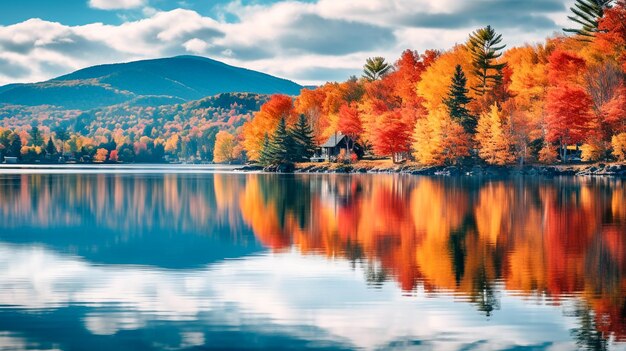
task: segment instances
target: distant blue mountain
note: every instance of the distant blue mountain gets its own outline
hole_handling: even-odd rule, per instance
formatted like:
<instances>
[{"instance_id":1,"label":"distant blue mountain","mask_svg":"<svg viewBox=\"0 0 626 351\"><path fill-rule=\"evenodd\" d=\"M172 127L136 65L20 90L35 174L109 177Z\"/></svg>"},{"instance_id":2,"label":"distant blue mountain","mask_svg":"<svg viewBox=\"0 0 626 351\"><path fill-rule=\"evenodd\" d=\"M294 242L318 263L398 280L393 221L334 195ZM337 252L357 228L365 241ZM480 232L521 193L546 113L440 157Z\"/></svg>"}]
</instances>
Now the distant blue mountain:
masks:
<instances>
[{"instance_id":1,"label":"distant blue mountain","mask_svg":"<svg viewBox=\"0 0 626 351\"><path fill-rule=\"evenodd\" d=\"M290 95L297 95L302 87L294 82L259 72L232 66L208 58L193 56L177 56L177 57L93 66L45 82L29 84L11 84L0 88L0 103L5 103L30 106L45 105L53 105L65 108L85 110L138 100L147 101L145 97L156 98L161 102L165 99L179 102L195 100L222 93L241 92L261 94L271 94L280 93Z\"/></svg>"}]
</instances>

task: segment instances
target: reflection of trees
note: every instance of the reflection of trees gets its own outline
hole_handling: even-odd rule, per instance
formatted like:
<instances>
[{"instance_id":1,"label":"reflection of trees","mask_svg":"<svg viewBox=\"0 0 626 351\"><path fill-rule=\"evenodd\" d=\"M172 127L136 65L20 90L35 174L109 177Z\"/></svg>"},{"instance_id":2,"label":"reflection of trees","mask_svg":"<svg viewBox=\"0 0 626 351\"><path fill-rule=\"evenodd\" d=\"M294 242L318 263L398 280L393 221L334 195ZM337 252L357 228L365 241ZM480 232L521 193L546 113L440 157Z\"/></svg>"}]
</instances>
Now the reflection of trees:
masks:
<instances>
[{"instance_id":1,"label":"reflection of trees","mask_svg":"<svg viewBox=\"0 0 626 351\"><path fill-rule=\"evenodd\" d=\"M499 286L526 295L544 294L557 304L563 296L577 295L585 297L597 312L590 317L609 322L595 322L594 326L621 339L626 337L623 308L624 298L626 256L623 233L626 229L626 215L619 207L625 188L622 182L587 182L571 179L556 180L552 182L529 180L479 182L475 180L439 179L380 175L376 176L306 176L282 179L275 184L258 187L251 178L246 184L246 191L265 191L263 203L255 202L258 196L250 194L242 199L243 217L267 243L281 243L276 248L294 244L302 253L313 252L346 258L354 265L358 262L365 266L367 282L376 285L387 279L393 279L405 290L411 290L420 285L427 291L455 291L458 295L467 297L482 312L489 316L499 309ZM263 214L251 219L251 213Z\"/></svg>"},{"instance_id":2,"label":"reflection of trees","mask_svg":"<svg viewBox=\"0 0 626 351\"><path fill-rule=\"evenodd\" d=\"M202 177L191 175L146 175L124 174L111 175L97 174L70 174L58 175L34 174L36 175L6 176L0 184L0 220L5 228L50 228L83 227L106 228L118 232L120 236L141 235L154 230L171 232L204 233L209 234L219 229L228 229L233 236L238 235L243 224L239 212L234 213L231 204L233 199L224 196L224 192L217 193L224 188L236 191L241 182L234 177L220 182L222 175Z\"/></svg>"},{"instance_id":3,"label":"reflection of trees","mask_svg":"<svg viewBox=\"0 0 626 351\"><path fill-rule=\"evenodd\" d=\"M26 228L106 228L116 233L115 241L120 242L154 231L165 233L226 233L234 240L248 240L240 235L244 225L250 227L259 241L274 249L295 247L303 253L315 253L344 258L366 268L366 281L376 286L393 279L406 292L422 286L427 292L450 291L473 302L481 312L491 316L499 307L499 287L525 295L545 295L554 304L566 296L579 295L588 307L579 311L581 328L577 333L591 346L596 335L626 340L626 210L626 186L618 180L582 180L566 179L547 182L528 180L479 182L475 180L419 178L394 175L364 176L236 175L217 174L205 176L173 175L36 175L4 176L0 186L0 219L3 229L22 230Z\"/></svg>"},{"instance_id":4,"label":"reflection of trees","mask_svg":"<svg viewBox=\"0 0 626 351\"><path fill-rule=\"evenodd\" d=\"M591 350L607 350L607 343L606 336L601 333L597 328L595 315L592 309L588 305L583 302L576 305L573 314L579 321L578 327L572 330L571 333L575 340L577 345L582 349Z\"/></svg>"},{"instance_id":5,"label":"reflection of trees","mask_svg":"<svg viewBox=\"0 0 626 351\"><path fill-rule=\"evenodd\" d=\"M388 279L388 275L384 268L372 263L371 263L366 266L365 274L366 282L371 286L379 288Z\"/></svg>"},{"instance_id":6,"label":"reflection of trees","mask_svg":"<svg viewBox=\"0 0 626 351\"><path fill-rule=\"evenodd\" d=\"M471 296L471 301L476 304L478 310L484 313L487 317L491 316L492 312L500 308L500 304L495 287L495 283L488 279L487 273L483 267L475 276L473 290Z\"/></svg>"}]
</instances>

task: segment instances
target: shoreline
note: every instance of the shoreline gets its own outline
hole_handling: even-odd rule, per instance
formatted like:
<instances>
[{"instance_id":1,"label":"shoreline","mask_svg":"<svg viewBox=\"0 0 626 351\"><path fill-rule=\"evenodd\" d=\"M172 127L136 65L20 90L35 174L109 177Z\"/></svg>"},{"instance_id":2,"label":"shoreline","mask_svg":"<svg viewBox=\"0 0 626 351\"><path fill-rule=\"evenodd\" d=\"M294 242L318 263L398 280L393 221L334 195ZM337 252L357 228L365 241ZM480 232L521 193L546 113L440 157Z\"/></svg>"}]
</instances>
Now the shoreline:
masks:
<instances>
[{"instance_id":1,"label":"shoreline","mask_svg":"<svg viewBox=\"0 0 626 351\"><path fill-rule=\"evenodd\" d=\"M422 166L414 163L398 164L381 161L362 161L354 164L326 163L299 163L292 165L285 165L270 167L264 167L257 165L193 164L24 164L0 164L0 174L38 173L53 172L62 173L66 171L87 172L139 172L159 172L166 171L171 172L250 173L259 172L273 174L402 174L447 177L476 177L501 178L523 176L540 176L547 177L570 176L580 176L626 178L626 163L607 163L560 165L542 165L532 164L521 166L517 165L501 166L478 165L474 166Z\"/></svg>"},{"instance_id":2,"label":"shoreline","mask_svg":"<svg viewBox=\"0 0 626 351\"><path fill-rule=\"evenodd\" d=\"M432 176L486 177L535 176L553 177L558 176L594 176L626 178L626 163L606 163L563 165L539 165L533 164L521 166L491 166L487 165L465 166L423 166L412 163L402 164L382 164L375 162L360 162L355 164L323 163L299 163L292 166L286 165L275 167L264 167L257 165L247 165L235 169L236 171L247 172L261 171L271 173L285 173L300 174L304 173L317 174L400 174L406 174Z\"/></svg>"}]
</instances>

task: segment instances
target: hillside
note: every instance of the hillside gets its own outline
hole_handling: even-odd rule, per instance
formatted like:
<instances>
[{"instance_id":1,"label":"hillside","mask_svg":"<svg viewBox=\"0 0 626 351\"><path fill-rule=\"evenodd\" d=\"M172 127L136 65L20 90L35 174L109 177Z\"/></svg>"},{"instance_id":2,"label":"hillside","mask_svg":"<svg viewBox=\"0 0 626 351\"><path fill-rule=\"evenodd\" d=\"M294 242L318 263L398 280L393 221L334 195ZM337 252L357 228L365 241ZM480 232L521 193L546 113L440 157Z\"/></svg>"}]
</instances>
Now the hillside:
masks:
<instances>
[{"instance_id":1,"label":"hillside","mask_svg":"<svg viewBox=\"0 0 626 351\"><path fill-rule=\"evenodd\" d=\"M138 101L140 105L150 105L154 102L169 104L187 102L222 93L242 93L269 94L280 93L290 95L297 95L302 87L294 82L251 70L232 66L206 58L194 56L180 56L176 57L89 67L45 82L29 84L14 84L0 87L0 103L30 106L49 105L64 109L87 110Z\"/></svg>"},{"instance_id":2,"label":"hillside","mask_svg":"<svg viewBox=\"0 0 626 351\"><path fill-rule=\"evenodd\" d=\"M45 131L61 127L88 137L108 134L119 130L141 136L146 126L155 127L155 137L167 137L173 132L189 132L194 129L204 130L215 126L222 130L234 130L239 127L253 115L268 98L268 95L245 93L225 93L187 102L172 104L173 100L144 97L120 104L85 111L60 108L46 105L36 106L10 105L11 104L0 105L0 127L15 129L28 129L35 124Z\"/></svg>"}]
</instances>

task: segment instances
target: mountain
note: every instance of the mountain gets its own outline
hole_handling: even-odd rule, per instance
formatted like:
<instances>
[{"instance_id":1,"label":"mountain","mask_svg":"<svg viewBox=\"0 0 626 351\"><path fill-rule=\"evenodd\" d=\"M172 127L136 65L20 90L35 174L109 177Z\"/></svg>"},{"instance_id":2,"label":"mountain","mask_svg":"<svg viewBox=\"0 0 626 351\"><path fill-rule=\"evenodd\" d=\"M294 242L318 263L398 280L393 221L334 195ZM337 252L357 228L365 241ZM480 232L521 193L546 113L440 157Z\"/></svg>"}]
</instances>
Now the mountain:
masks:
<instances>
[{"instance_id":1,"label":"mountain","mask_svg":"<svg viewBox=\"0 0 626 351\"><path fill-rule=\"evenodd\" d=\"M294 82L259 72L232 66L207 58L195 56L177 56L177 57L93 66L44 82L28 84L12 84L0 87L0 103L29 106L50 105L68 109L86 110L136 101L145 103L158 100L158 105L165 103L177 104L223 93L242 93L269 94L280 93L290 95L297 95L302 87Z\"/></svg>"}]
</instances>

